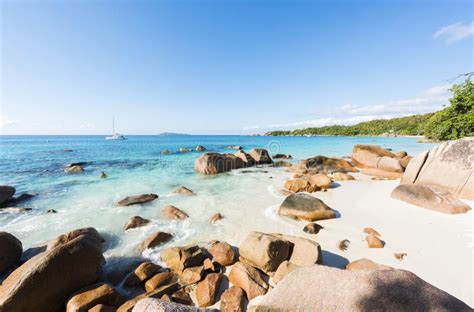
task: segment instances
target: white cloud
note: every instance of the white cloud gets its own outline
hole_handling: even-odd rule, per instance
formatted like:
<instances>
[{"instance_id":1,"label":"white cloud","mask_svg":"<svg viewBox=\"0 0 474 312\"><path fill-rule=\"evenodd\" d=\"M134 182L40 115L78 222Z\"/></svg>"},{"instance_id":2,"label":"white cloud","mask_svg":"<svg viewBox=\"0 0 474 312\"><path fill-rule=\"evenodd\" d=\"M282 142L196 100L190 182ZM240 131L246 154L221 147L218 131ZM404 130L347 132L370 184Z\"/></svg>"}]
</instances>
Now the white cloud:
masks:
<instances>
[{"instance_id":1,"label":"white cloud","mask_svg":"<svg viewBox=\"0 0 474 312\"><path fill-rule=\"evenodd\" d=\"M442 28L437 31L432 35L434 39L440 39L444 40L448 44L467 38L474 35L474 20L470 23L463 24L465 23L460 22L446 26Z\"/></svg>"},{"instance_id":2,"label":"white cloud","mask_svg":"<svg viewBox=\"0 0 474 312\"><path fill-rule=\"evenodd\" d=\"M351 125L366 121L377 119L386 119L436 111L440 109L447 104L451 94L449 91L450 85L446 84L432 87L421 92L417 95L412 97L395 100L373 105L364 105L346 104L335 110L323 112L318 118L281 124L272 124L264 126L255 126L243 128L245 131L252 130L266 131L278 129L283 130L312 127L319 127L333 125Z\"/></svg>"},{"instance_id":3,"label":"white cloud","mask_svg":"<svg viewBox=\"0 0 474 312\"><path fill-rule=\"evenodd\" d=\"M0 115L0 129L3 128L4 128L20 123L16 120L13 120L4 115Z\"/></svg>"}]
</instances>

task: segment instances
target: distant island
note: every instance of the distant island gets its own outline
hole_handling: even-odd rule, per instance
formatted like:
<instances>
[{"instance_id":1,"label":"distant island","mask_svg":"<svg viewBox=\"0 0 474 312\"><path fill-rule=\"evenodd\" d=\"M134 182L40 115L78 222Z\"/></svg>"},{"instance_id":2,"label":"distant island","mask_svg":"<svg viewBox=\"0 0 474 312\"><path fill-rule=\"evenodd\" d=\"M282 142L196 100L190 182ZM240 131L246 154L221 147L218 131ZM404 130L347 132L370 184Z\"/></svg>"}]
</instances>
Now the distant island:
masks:
<instances>
[{"instance_id":1,"label":"distant island","mask_svg":"<svg viewBox=\"0 0 474 312\"><path fill-rule=\"evenodd\" d=\"M160 136L191 136L191 134L176 133L168 132L164 132L160 134L157 135Z\"/></svg>"},{"instance_id":2,"label":"distant island","mask_svg":"<svg viewBox=\"0 0 474 312\"><path fill-rule=\"evenodd\" d=\"M355 125L337 125L284 131L280 130L265 133L266 136L371 136L369 135L378 136L382 135L389 136L424 136L428 139L437 141L458 139L464 137L474 136L474 84L468 79L463 83L454 85L451 89L453 96L449 99L450 105L437 112L390 119L380 119L359 123Z\"/></svg>"}]
</instances>

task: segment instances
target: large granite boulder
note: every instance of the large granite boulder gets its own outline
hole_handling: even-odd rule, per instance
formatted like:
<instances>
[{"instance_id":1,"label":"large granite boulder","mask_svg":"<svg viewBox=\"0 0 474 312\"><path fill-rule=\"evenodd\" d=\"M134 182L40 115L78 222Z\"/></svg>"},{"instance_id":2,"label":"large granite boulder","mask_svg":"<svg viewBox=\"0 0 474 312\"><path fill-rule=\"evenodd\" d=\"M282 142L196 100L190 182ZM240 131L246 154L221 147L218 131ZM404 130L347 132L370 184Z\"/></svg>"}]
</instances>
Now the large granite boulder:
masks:
<instances>
[{"instance_id":1,"label":"large granite boulder","mask_svg":"<svg viewBox=\"0 0 474 312\"><path fill-rule=\"evenodd\" d=\"M242 159L234 155L230 154L207 153L202 155L196 159L194 168L196 172L204 174L214 174L226 172L236 169L243 168L245 165Z\"/></svg>"},{"instance_id":2,"label":"large granite boulder","mask_svg":"<svg viewBox=\"0 0 474 312\"><path fill-rule=\"evenodd\" d=\"M400 184L412 184L435 185L451 193L454 197L462 199L474 200L474 138L465 138L458 140L445 142L435 147L416 156L409 162Z\"/></svg>"},{"instance_id":3,"label":"large granite boulder","mask_svg":"<svg viewBox=\"0 0 474 312\"><path fill-rule=\"evenodd\" d=\"M249 153L252 158L254 159L256 164L272 164L273 162L267 150L265 149L252 149Z\"/></svg>"},{"instance_id":4,"label":"large granite boulder","mask_svg":"<svg viewBox=\"0 0 474 312\"><path fill-rule=\"evenodd\" d=\"M333 158L322 156L316 156L302 161L291 170L299 172L310 171L328 174L331 174L337 172L341 172L345 173L350 172L357 172L358 170L349 162L343 159L337 158Z\"/></svg>"},{"instance_id":5,"label":"large granite boulder","mask_svg":"<svg viewBox=\"0 0 474 312\"><path fill-rule=\"evenodd\" d=\"M317 242L304 238L290 235L278 234L270 234L273 236L280 239L287 241L291 243L292 247L290 251L288 260L293 264L299 266L305 266L312 265L318 263L322 263L322 257L321 246Z\"/></svg>"},{"instance_id":6,"label":"large granite boulder","mask_svg":"<svg viewBox=\"0 0 474 312\"><path fill-rule=\"evenodd\" d=\"M242 261L248 263L257 268L265 272L275 272L280 264L284 261L288 259L292 248L293 248L293 244L286 240L273 235L259 232L251 232L239 246L239 253Z\"/></svg>"},{"instance_id":7,"label":"large granite boulder","mask_svg":"<svg viewBox=\"0 0 474 312\"><path fill-rule=\"evenodd\" d=\"M97 281L104 260L100 243L96 240L86 235L82 235L66 243L33 257L9 275L0 287L0 311L47 312L63 310L67 298L75 291Z\"/></svg>"},{"instance_id":8,"label":"large granite boulder","mask_svg":"<svg viewBox=\"0 0 474 312\"><path fill-rule=\"evenodd\" d=\"M392 197L420 207L444 213L451 214L465 213L471 209L467 204L456 198L453 194L439 186L418 184L401 184L394 189L391 194Z\"/></svg>"},{"instance_id":9,"label":"large granite boulder","mask_svg":"<svg viewBox=\"0 0 474 312\"><path fill-rule=\"evenodd\" d=\"M86 227L86 228L82 228L71 231L65 234L61 235L54 239L48 242L47 246L47 250L50 250L60 245L63 245L80 236L83 235L87 236L95 240L99 243L101 243L105 242L105 240L94 227Z\"/></svg>"},{"instance_id":10,"label":"large granite boulder","mask_svg":"<svg viewBox=\"0 0 474 312\"><path fill-rule=\"evenodd\" d=\"M12 198L16 191L17 190L13 187L4 185L0 185L0 205L8 201Z\"/></svg>"},{"instance_id":11,"label":"large granite boulder","mask_svg":"<svg viewBox=\"0 0 474 312\"><path fill-rule=\"evenodd\" d=\"M244 291L240 288L235 286L232 286L224 291L221 296L220 301L220 308L221 312L243 312L244 310L245 295Z\"/></svg>"},{"instance_id":12,"label":"large granite boulder","mask_svg":"<svg viewBox=\"0 0 474 312\"><path fill-rule=\"evenodd\" d=\"M470 307L461 301L421 279L413 273L402 270L377 270L347 271L319 265L299 268L288 275L271 291L265 296L258 298L251 302L248 311L471 311Z\"/></svg>"},{"instance_id":13,"label":"large granite boulder","mask_svg":"<svg viewBox=\"0 0 474 312\"><path fill-rule=\"evenodd\" d=\"M230 244L224 242L215 241L210 244L208 251L212 256L214 261L218 263L223 266L228 266L233 264L236 258L235 253Z\"/></svg>"},{"instance_id":14,"label":"large granite boulder","mask_svg":"<svg viewBox=\"0 0 474 312\"><path fill-rule=\"evenodd\" d=\"M336 218L336 213L321 200L308 194L300 193L292 194L285 198L279 209L279 214L282 216L286 216L297 219L301 220L314 221L327 219Z\"/></svg>"},{"instance_id":15,"label":"large granite boulder","mask_svg":"<svg viewBox=\"0 0 474 312\"><path fill-rule=\"evenodd\" d=\"M216 302L217 296L223 276L222 273L211 273L206 276L204 280L200 281L197 285L196 290L196 299L199 307L207 307L212 305Z\"/></svg>"},{"instance_id":16,"label":"large granite boulder","mask_svg":"<svg viewBox=\"0 0 474 312\"><path fill-rule=\"evenodd\" d=\"M22 255L22 245L21 241L11 234L7 232L0 232L0 275L9 269L13 266L13 265L19 261Z\"/></svg>"}]
</instances>

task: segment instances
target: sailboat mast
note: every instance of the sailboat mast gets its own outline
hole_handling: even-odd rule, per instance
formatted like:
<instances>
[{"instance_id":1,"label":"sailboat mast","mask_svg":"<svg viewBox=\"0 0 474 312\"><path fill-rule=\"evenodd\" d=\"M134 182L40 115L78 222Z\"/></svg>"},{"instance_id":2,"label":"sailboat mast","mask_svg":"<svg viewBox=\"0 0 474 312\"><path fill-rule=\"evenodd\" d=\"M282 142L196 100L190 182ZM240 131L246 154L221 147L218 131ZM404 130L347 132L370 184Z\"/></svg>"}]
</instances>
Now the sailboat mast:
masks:
<instances>
[{"instance_id":1,"label":"sailboat mast","mask_svg":"<svg viewBox=\"0 0 474 312\"><path fill-rule=\"evenodd\" d=\"M115 132L114 127L114 115L113 118L113 129L112 134L116 133Z\"/></svg>"}]
</instances>

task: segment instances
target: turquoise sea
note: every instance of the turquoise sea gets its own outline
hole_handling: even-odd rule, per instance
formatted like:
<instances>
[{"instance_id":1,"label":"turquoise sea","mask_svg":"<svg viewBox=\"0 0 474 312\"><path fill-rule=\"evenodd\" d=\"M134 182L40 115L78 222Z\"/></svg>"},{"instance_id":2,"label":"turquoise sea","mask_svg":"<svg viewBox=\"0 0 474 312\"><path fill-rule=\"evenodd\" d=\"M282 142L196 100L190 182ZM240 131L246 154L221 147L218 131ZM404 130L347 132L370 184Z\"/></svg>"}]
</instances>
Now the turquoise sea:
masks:
<instances>
[{"instance_id":1,"label":"turquoise sea","mask_svg":"<svg viewBox=\"0 0 474 312\"><path fill-rule=\"evenodd\" d=\"M350 156L353 145L358 143L377 144L395 151L404 150L413 155L431 147L433 145L417 143L417 138L351 137L277 137L243 136L127 136L127 140L121 141L104 140L104 136L0 136L0 185L16 186L17 194L28 193L36 196L20 205L33 209L25 213L0 212L0 230L11 232L21 239L25 248L39 245L56 236L78 227L94 226L108 237L107 255L124 255L133 254L136 246L142 239L157 229L173 232L176 243L192 240L197 241L219 236L239 229L243 223L250 222L249 209L262 209L281 202L281 196L278 192L284 182L285 176L277 173L284 172L284 168L255 168L251 173L235 172L212 176L197 175L193 169L195 160L201 152L178 153L178 148L185 147L193 150L198 143L213 152L235 152L227 148L228 145L241 145L247 151L256 147L267 148L271 154L279 153L292 154L293 161L317 155L334 156ZM117 207L115 203L124 196L155 192L160 198L150 204L127 207ZM181 222L162 220L159 210L166 204L172 204L187 212L191 218ZM124 233L123 224L134 214L154 220L152 225ZM84 162L84 173L66 174L63 170L64 165L75 162ZM209 216L218 211L226 216L222 226L209 226ZM173 189L184 184L198 194L190 197L173 194ZM110 176L106 179L99 178L102 170ZM56 214L45 214L48 209L57 210ZM171 150L171 154L163 155L162 150Z\"/></svg>"}]
</instances>

